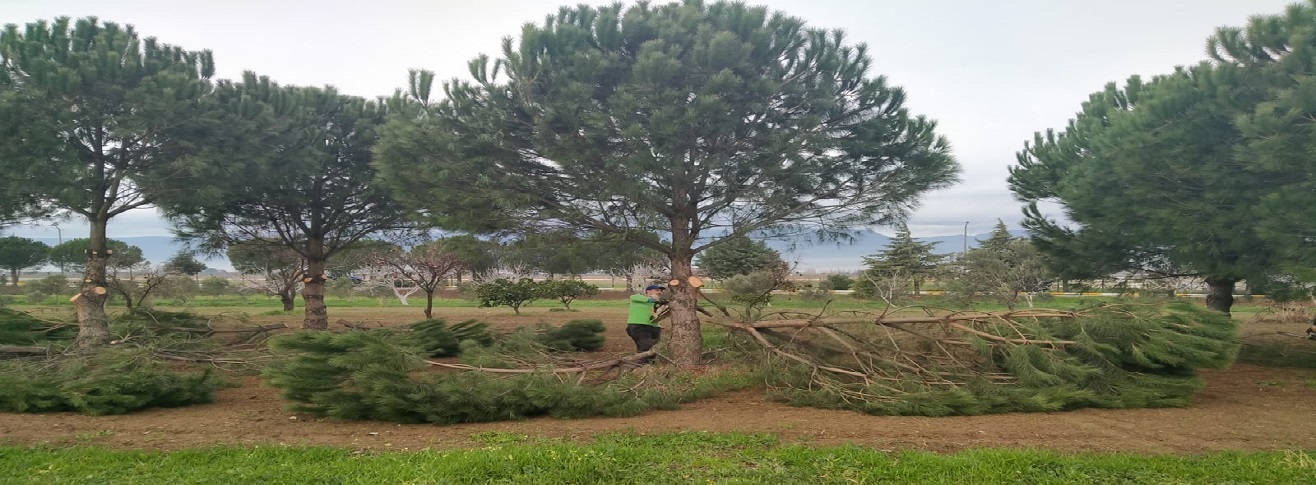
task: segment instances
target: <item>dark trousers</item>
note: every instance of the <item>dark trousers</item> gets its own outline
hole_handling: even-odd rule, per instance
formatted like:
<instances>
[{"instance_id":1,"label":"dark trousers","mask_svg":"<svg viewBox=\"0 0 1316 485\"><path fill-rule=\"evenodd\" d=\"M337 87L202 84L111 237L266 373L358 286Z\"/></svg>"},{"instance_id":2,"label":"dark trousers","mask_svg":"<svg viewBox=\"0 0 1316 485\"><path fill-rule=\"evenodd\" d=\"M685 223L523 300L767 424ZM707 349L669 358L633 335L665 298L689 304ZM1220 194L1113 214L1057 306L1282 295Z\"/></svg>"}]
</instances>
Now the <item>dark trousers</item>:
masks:
<instances>
[{"instance_id":1,"label":"dark trousers","mask_svg":"<svg viewBox=\"0 0 1316 485\"><path fill-rule=\"evenodd\" d=\"M661 328L656 326L637 324L627 324L627 333L635 343L638 354L652 349L659 341L661 333ZM640 360L641 363L646 363L652 360L652 356Z\"/></svg>"}]
</instances>

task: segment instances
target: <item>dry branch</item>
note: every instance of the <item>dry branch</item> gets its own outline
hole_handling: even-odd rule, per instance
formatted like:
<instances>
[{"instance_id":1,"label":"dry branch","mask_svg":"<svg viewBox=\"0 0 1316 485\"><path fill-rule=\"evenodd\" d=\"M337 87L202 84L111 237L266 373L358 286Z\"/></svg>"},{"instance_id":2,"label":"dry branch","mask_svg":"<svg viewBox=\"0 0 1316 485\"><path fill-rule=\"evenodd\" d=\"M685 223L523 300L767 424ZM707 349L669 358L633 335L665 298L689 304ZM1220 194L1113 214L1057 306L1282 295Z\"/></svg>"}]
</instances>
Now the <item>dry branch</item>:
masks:
<instances>
[{"instance_id":1,"label":"dry branch","mask_svg":"<svg viewBox=\"0 0 1316 485\"><path fill-rule=\"evenodd\" d=\"M357 330L361 330L373 328L381 328L384 326L382 322L374 321L366 321L354 322L340 319L337 323L347 328Z\"/></svg>"}]
</instances>

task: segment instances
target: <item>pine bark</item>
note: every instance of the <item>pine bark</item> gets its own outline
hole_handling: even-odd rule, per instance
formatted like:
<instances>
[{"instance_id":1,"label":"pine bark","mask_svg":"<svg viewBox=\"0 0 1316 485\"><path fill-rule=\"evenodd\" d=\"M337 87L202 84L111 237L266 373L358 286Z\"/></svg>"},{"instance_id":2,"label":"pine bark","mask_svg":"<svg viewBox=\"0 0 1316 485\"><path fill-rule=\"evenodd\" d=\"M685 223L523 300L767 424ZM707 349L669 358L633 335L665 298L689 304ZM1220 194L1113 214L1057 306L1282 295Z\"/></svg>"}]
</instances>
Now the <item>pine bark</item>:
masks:
<instances>
[{"instance_id":1,"label":"pine bark","mask_svg":"<svg viewBox=\"0 0 1316 485\"><path fill-rule=\"evenodd\" d=\"M698 289L684 283L670 288L674 299L668 304L671 314L671 324L669 342L669 355L676 364L684 366L693 366L701 363L703 351L699 320L697 311ZM672 278L685 283L693 275L691 255L687 254L672 259Z\"/></svg>"},{"instance_id":2,"label":"pine bark","mask_svg":"<svg viewBox=\"0 0 1316 485\"><path fill-rule=\"evenodd\" d=\"M1218 279L1214 278L1207 278L1206 281L1208 287L1206 299L1206 306L1211 309L1227 314L1231 314L1231 308L1234 301L1233 292L1235 286L1238 280L1225 278Z\"/></svg>"},{"instance_id":3,"label":"pine bark","mask_svg":"<svg viewBox=\"0 0 1316 485\"><path fill-rule=\"evenodd\" d=\"M304 283L302 294L305 303L303 329L327 330L329 324L325 299L325 285L326 259L324 255L324 242L321 238L308 238L306 251L307 269L303 279Z\"/></svg>"},{"instance_id":4,"label":"pine bark","mask_svg":"<svg viewBox=\"0 0 1316 485\"><path fill-rule=\"evenodd\" d=\"M79 326L79 332L75 342L78 347L84 349L99 347L107 344L111 339L105 305L108 298L106 287L107 266L110 255L107 250L107 232L108 217L99 217L89 220L91 227L88 250L88 260L84 270L83 280L79 294L73 300Z\"/></svg>"}]
</instances>

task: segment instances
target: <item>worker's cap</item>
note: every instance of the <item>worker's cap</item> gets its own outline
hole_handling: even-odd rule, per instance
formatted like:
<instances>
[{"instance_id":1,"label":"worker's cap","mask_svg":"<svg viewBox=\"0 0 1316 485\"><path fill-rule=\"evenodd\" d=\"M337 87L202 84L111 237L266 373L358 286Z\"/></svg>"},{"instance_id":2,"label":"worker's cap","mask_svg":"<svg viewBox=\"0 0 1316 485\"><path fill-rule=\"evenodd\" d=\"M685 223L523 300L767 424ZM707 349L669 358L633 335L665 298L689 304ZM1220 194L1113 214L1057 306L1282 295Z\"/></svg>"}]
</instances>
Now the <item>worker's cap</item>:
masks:
<instances>
[{"instance_id":1,"label":"worker's cap","mask_svg":"<svg viewBox=\"0 0 1316 485\"><path fill-rule=\"evenodd\" d=\"M658 290L664 290L666 289L662 286L658 285L650 285L645 288L645 291Z\"/></svg>"}]
</instances>

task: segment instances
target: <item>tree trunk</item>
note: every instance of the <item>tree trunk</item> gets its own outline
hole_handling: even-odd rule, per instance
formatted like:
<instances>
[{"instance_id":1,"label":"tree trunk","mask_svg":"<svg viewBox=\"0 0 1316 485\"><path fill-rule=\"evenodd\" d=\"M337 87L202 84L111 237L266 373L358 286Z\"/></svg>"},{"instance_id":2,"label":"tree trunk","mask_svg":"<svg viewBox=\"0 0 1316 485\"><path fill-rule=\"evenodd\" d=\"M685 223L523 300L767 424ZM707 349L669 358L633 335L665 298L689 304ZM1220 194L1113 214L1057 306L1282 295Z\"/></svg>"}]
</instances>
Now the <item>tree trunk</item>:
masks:
<instances>
[{"instance_id":1,"label":"tree trunk","mask_svg":"<svg viewBox=\"0 0 1316 485\"><path fill-rule=\"evenodd\" d=\"M307 257L307 271L303 278L304 286L302 292L303 299L305 303L303 328L307 329L328 330L328 321L327 308L325 304L325 280L323 276L325 273L326 263L323 258L311 258Z\"/></svg>"},{"instance_id":2,"label":"tree trunk","mask_svg":"<svg viewBox=\"0 0 1316 485\"><path fill-rule=\"evenodd\" d=\"M12 285L16 287L19 286L19 280L20 272L18 268L11 269L12 279L11 281Z\"/></svg>"},{"instance_id":3,"label":"tree trunk","mask_svg":"<svg viewBox=\"0 0 1316 485\"><path fill-rule=\"evenodd\" d=\"M105 306L108 296L106 276L107 263L110 256L107 250L107 237L106 232L108 217L96 217L88 220L91 227L88 250L88 259L85 268L80 292L73 300L80 329L75 343L78 347L84 349L93 348L105 345L111 340Z\"/></svg>"},{"instance_id":4,"label":"tree trunk","mask_svg":"<svg viewBox=\"0 0 1316 485\"><path fill-rule=\"evenodd\" d=\"M671 325L669 341L669 353L675 363L684 366L694 366L701 362L703 353L702 338L697 311L698 289L687 283L689 277L693 276L692 263L692 255L687 253L672 257L672 278L683 283L670 289L674 299L668 305L671 312Z\"/></svg>"},{"instance_id":5,"label":"tree trunk","mask_svg":"<svg viewBox=\"0 0 1316 485\"><path fill-rule=\"evenodd\" d=\"M426 296L426 305L424 310L424 314L427 319L432 319L432 312L434 297L434 293L437 288L425 288Z\"/></svg>"},{"instance_id":6,"label":"tree trunk","mask_svg":"<svg viewBox=\"0 0 1316 485\"><path fill-rule=\"evenodd\" d=\"M295 296L293 288L288 288L279 293L278 295L283 306L283 311L293 311L295 306Z\"/></svg>"},{"instance_id":7,"label":"tree trunk","mask_svg":"<svg viewBox=\"0 0 1316 485\"><path fill-rule=\"evenodd\" d=\"M1206 281L1208 288L1206 299L1206 306L1211 309L1230 314L1232 305L1234 301L1233 294L1234 287L1238 280L1225 278L1223 279L1207 278Z\"/></svg>"}]
</instances>

